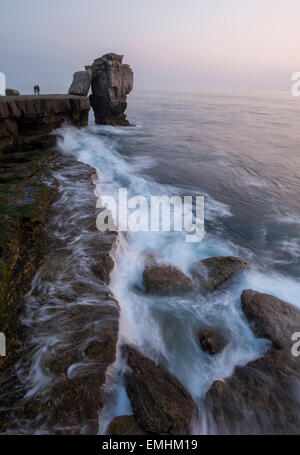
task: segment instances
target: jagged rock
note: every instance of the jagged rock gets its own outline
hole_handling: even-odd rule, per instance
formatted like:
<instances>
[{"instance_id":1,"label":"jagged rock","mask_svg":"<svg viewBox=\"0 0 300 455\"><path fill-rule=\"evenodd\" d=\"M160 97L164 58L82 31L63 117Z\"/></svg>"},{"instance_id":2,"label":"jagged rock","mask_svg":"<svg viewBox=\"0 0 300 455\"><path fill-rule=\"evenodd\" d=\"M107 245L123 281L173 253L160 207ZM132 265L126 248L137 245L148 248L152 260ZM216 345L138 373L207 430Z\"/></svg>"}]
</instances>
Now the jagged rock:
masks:
<instances>
[{"instance_id":1,"label":"jagged rock","mask_svg":"<svg viewBox=\"0 0 300 455\"><path fill-rule=\"evenodd\" d=\"M111 323L109 327L105 330L103 330L104 334L101 341L97 341L97 340L90 342L85 350L85 355L89 358L98 362L105 363L108 365L112 363L111 359L114 359L116 348L116 336L114 335L118 333L118 327L115 323Z\"/></svg>"},{"instance_id":2,"label":"jagged rock","mask_svg":"<svg viewBox=\"0 0 300 455\"><path fill-rule=\"evenodd\" d=\"M202 347L203 351L208 352L214 355L218 353L223 350L224 347L226 346L227 342L224 337L214 330L212 329L207 329L205 330L200 330L197 332L197 336L199 340Z\"/></svg>"},{"instance_id":3,"label":"jagged rock","mask_svg":"<svg viewBox=\"0 0 300 455\"><path fill-rule=\"evenodd\" d=\"M264 336L269 338L273 344L272 348L263 356L243 366L237 367L231 377L224 381L215 381L207 395L206 401L209 423L213 432L233 434L300 434L300 426L299 376L300 372L300 365L299 358L293 357L291 350L293 342L291 338L292 334L300 330L300 311L286 302L269 295L247 290L242 293L242 306L245 314L257 336Z\"/></svg>"},{"instance_id":4,"label":"jagged rock","mask_svg":"<svg viewBox=\"0 0 300 455\"><path fill-rule=\"evenodd\" d=\"M274 347L278 349L285 349L289 351L291 347L291 334L300 330L300 311L290 304L270 295L261 293L251 290L245 290L242 295L241 301L243 310L248 320L252 325L253 331L258 337L270 339L273 343Z\"/></svg>"},{"instance_id":5,"label":"jagged rock","mask_svg":"<svg viewBox=\"0 0 300 455\"><path fill-rule=\"evenodd\" d=\"M6 96L19 96L20 94L20 92L19 91L15 89L10 89L8 88L5 90Z\"/></svg>"},{"instance_id":6,"label":"jagged rock","mask_svg":"<svg viewBox=\"0 0 300 455\"><path fill-rule=\"evenodd\" d=\"M179 381L169 373L158 366L151 360L145 357L132 346L127 346L123 348L128 355L128 364L132 371L125 374L126 389L131 403L134 415L138 423L144 431L152 433L163 433L177 435L184 435L188 434L192 418L196 408L192 398Z\"/></svg>"},{"instance_id":7,"label":"jagged rock","mask_svg":"<svg viewBox=\"0 0 300 455\"><path fill-rule=\"evenodd\" d=\"M123 56L112 53L103 55L101 58L95 59L91 68L93 73L92 86L92 94L90 100L95 116L96 124L122 125L127 126L129 123L124 113L127 106L126 98L133 88L133 73L129 65L122 63Z\"/></svg>"},{"instance_id":8,"label":"jagged rock","mask_svg":"<svg viewBox=\"0 0 300 455\"><path fill-rule=\"evenodd\" d=\"M83 420L85 423L85 434L97 434L98 428L98 418L99 410L102 405L102 390L105 377L103 369L92 371L81 377L75 378L71 380L65 379L55 385L51 393L51 397L47 402L44 411L48 413L48 419L47 424L54 427L59 422L63 422L66 428L70 429L72 434L79 434Z\"/></svg>"},{"instance_id":9,"label":"jagged rock","mask_svg":"<svg viewBox=\"0 0 300 455\"><path fill-rule=\"evenodd\" d=\"M99 253L97 256L95 264L92 266L92 270L94 274L100 278L105 284L109 285L110 283L110 275L114 267L114 262L110 254L111 253Z\"/></svg>"},{"instance_id":10,"label":"jagged rock","mask_svg":"<svg viewBox=\"0 0 300 455\"><path fill-rule=\"evenodd\" d=\"M130 435L134 436L139 435L146 435L147 433L140 427L135 418L133 415L123 415L125 416L120 416L113 419L109 426L107 433L109 435Z\"/></svg>"},{"instance_id":11,"label":"jagged rock","mask_svg":"<svg viewBox=\"0 0 300 455\"><path fill-rule=\"evenodd\" d=\"M235 274L240 271L244 269L248 268L247 262L237 257L229 256L222 257L214 257L205 259L195 263L191 266L191 271L193 278L199 282L199 284L208 290L211 291L215 290L224 283Z\"/></svg>"},{"instance_id":12,"label":"jagged rock","mask_svg":"<svg viewBox=\"0 0 300 455\"><path fill-rule=\"evenodd\" d=\"M73 76L73 80L68 92L70 95L87 96L92 82L92 71L90 70L85 70L87 71L83 71L75 72Z\"/></svg>"},{"instance_id":13,"label":"jagged rock","mask_svg":"<svg viewBox=\"0 0 300 455\"><path fill-rule=\"evenodd\" d=\"M155 263L154 258L150 258L148 264L145 268L143 275L143 280L146 292L153 294L171 294L178 293L190 290L193 286L193 281L179 269L173 265L159 264Z\"/></svg>"}]
</instances>

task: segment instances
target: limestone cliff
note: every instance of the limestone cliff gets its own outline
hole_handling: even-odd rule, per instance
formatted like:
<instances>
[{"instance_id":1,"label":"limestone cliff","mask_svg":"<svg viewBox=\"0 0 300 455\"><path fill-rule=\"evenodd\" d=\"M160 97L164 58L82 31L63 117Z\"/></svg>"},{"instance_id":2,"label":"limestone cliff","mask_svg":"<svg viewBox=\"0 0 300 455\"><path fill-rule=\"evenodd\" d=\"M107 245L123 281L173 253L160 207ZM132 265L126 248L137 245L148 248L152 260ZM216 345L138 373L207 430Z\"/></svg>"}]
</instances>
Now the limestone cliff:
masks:
<instances>
[{"instance_id":1,"label":"limestone cliff","mask_svg":"<svg viewBox=\"0 0 300 455\"><path fill-rule=\"evenodd\" d=\"M129 65L123 63L123 56L112 53L108 53L99 58L95 59L92 65L85 67L85 71L76 72L73 77L73 81L69 90L69 94L86 96L91 86L92 92L90 99L91 104L94 111L95 121L98 124L129 126L129 122L126 118L125 111L127 107L127 95L133 90L133 72Z\"/></svg>"},{"instance_id":2,"label":"limestone cliff","mask_svg":"<svg viewBox=\"0 0 300 455\"><path fill-rule=\"evenodd\" d=\"M97 124L126 125L130 125L124 113L127 107L126 97L131 91L133 87L133 73L129 65L122 63L123 56L111 53L95 60L92 66L93 77L92 84L92 94L89 98L95 114L95 120Z\"/></svg>"},{"instance_id":3,"label":"limestone cliff","mask_svg":"<svg viewBox=\"0 0 300 455\"><path fill-rule=\"evenodd\" d=\"M80 96L66 95L43 95L41 96L28 96L6 97L0 97L0 140L9 139L14 139L20 135L36 134L46 132L58 127L65 121L77 126L85 126L88 122L88 115L90 107L88 98Z\"/></svg>"}]
</instances>

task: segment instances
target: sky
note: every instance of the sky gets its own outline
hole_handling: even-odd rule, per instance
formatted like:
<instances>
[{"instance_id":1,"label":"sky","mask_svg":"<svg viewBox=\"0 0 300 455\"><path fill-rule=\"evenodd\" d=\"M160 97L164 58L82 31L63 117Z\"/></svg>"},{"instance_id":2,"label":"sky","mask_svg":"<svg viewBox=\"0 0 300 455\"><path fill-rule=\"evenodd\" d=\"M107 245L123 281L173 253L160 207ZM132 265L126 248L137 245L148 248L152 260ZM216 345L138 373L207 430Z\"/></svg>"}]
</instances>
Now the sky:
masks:
<instances>
[{"instance_id":1,"label":"sky","mask_svg":"<svg viewBox=\"0 0 300 455\"><path fill-rule=\"evenodd\" d=\"M200 91L215 90L290 90L292 73L300 70L300 0L294 0L0 0L0 71L6 74L8 87L15 88L32 87L36 82L42 87L60 87L67 90L72 80L72 74L102 55L109 52L124 54L124 62L129 63L134 71L136 90Z\"/></svg>"}]
</instances>

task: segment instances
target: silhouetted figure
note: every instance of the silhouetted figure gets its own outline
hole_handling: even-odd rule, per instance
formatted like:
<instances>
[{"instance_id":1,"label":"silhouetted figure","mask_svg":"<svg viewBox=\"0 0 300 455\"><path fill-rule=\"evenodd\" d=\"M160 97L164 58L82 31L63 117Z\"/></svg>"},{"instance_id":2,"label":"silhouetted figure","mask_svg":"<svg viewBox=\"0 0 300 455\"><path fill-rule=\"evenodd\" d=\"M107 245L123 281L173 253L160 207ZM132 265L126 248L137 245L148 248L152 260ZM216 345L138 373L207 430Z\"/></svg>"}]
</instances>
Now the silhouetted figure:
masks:
<instances>
[{"instance_id":1,"label":"silhouetted figure","mask_svg":"<svg viewBox=\"0 0 300 455\"><path fill-rule=\"evenodd\" d=\"M37 87L37 94L40 95L40 88L38 84Z\"/></svg>"},{"instance_id":2,"label":"silhouetted figure","mask_svg":"<svg viewBox=\"0 0 300 455\"><path fill-rule=\"evenodd\" d=\"M35 85L34 88L34 93L36 96L37 92L37 85Z\"/></svg>"}]
</instances>

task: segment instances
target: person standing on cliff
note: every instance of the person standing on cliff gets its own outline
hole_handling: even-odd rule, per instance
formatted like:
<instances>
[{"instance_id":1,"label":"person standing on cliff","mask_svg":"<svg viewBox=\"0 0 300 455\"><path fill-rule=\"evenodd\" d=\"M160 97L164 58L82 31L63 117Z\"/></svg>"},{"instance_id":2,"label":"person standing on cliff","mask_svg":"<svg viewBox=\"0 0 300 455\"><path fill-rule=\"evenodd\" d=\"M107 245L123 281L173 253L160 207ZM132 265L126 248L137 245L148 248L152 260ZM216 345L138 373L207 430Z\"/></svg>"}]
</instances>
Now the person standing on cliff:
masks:
<instances>
[{"instance_id":1,"label":"person standing on cliff","mask_svg":"<svg viewBox=\"0 0 300 455\"><path fill-rule=\"evenodd\" d=\"M38 84L36 88L37 90L37 94L40 95L40 88Z\"/></svg>"},{"instance_id":2,"label":"person standing on cliff","mask_svg":"<svg viewBox=\"0 0 300 455\"><path fill-rule=\"evenodd\" d=\"M37 92L37 85L35 85L34 88L34 93L36 96Z\"/></svg>"}]
</instances>

